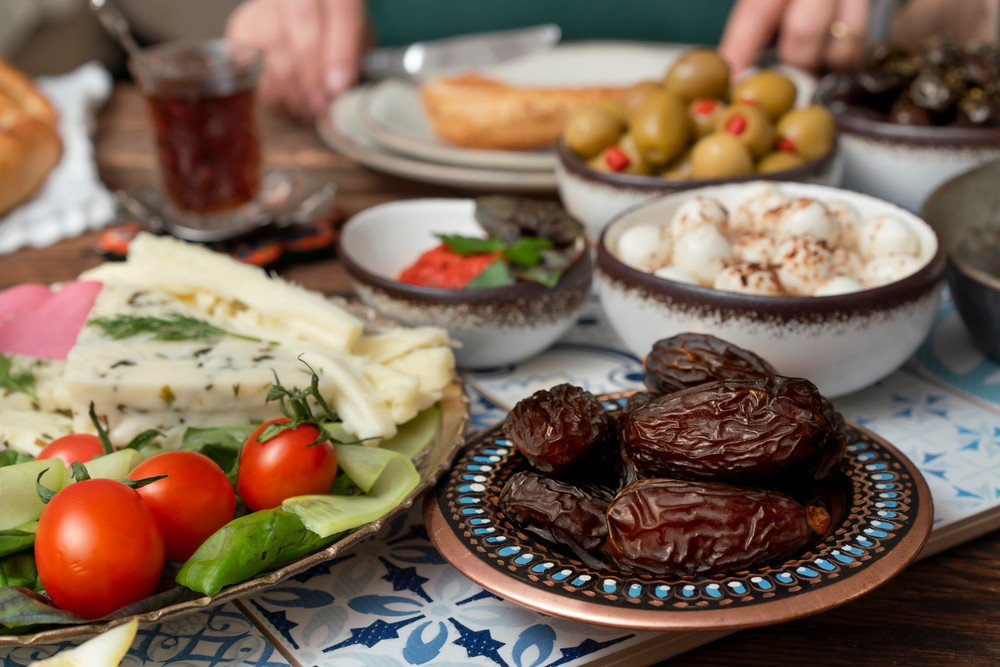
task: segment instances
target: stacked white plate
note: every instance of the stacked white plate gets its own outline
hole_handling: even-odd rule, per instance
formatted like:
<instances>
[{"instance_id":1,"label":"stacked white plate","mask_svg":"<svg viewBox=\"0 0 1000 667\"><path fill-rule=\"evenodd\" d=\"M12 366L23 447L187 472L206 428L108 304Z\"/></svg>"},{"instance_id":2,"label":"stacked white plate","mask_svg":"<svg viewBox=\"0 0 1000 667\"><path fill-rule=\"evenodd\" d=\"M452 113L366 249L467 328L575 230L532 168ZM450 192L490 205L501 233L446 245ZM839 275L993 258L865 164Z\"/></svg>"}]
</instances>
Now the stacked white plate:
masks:
<instances>
[{"instance_id":1,"label":"stacked white plate","mask_svg":"<svg viewBox=\"0 0 1000 667\"><path fill-rule=\"evenodd\" d=\"M516 151L472 149L451 145L437 138L423 112L417 80L387 80L349 90L337 98L317 126L323 140L336 151L372 169L420 181L472 190L556 192L555 168L554 150ZM644 79L661 80L672 60L687 46L625 42L579 42L565 44L493 66L479 69L479 74L516 86L559 86L568 87L627 86Z\"/></svg>"}]
</instances>

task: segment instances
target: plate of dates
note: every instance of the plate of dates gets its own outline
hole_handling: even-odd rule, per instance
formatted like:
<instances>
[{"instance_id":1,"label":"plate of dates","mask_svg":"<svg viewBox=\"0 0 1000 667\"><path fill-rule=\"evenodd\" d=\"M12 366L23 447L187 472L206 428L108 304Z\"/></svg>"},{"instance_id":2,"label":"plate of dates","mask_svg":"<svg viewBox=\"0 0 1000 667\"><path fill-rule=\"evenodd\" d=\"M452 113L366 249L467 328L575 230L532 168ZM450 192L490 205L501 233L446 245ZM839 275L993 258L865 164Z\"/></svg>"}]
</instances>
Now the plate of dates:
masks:
<instances>
[{"instance_id":1,"label":"plate of dates","mask_svg":"<svg viewBox=\"0 0 1000 667\"><path fill-rule=\"evenodd\" d=\"M779 376L765 360L723 341L705 335L683 334L657 342L645 360L646 390L595 395L576 385L563 384L539 391L516 404L505 420L472 438L425 503L425 520L432 542L452 565L479 585L501 597L543 613L587 623L646 631L733 630L783 622L823 611L862 596L896 575L914 560L929 536L933 518L932 496L918 469L895 447L862 426L846 421L807 379Z\"/></svg>"}]
</instances>

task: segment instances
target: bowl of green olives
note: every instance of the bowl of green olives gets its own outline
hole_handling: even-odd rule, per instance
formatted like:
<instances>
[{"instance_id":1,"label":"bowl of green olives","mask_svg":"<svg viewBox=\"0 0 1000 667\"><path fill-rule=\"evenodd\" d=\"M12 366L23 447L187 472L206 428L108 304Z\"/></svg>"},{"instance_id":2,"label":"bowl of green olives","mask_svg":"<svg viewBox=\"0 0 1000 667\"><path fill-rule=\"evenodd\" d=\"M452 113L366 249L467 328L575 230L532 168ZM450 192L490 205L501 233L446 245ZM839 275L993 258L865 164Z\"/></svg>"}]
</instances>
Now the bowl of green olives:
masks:
<instances>
[{"instance_id":1,"label":"bowl of green olives","mask_svg":"<svg viewBox=\"0 0 1000 667\"><path fill-rule=\"evenodd\" d=\"M814 82L806 73L787 67L755 70L733 82L727 62L712 48L689 48L671 62L662 81L642 80L626 89L620 99L580 110L568 119L558 143L556 171L560 196L568 211L583 222L594 239L608 221L622 211L650 197L705 186L762 179L838 184L841 174L836 127L832 114L820 105L809 104Z\"/></svg>"},{"instance_id":2,"label":"bowl of green olives","mask_svg":"<svg viewBox=\"0 0 1000 667\"><path fill-rule=\"evenodd\" d=\"M909 47L895 44L879 44L869 49L863 62L853 70L827 75L818 84L814 100L834 112L844 163L844 187L886 199L915 212L936 188L952 178L983 163L1000 159L1000 45L980 42L961 42L939 36Z\"/></svg>"}]
</instances>

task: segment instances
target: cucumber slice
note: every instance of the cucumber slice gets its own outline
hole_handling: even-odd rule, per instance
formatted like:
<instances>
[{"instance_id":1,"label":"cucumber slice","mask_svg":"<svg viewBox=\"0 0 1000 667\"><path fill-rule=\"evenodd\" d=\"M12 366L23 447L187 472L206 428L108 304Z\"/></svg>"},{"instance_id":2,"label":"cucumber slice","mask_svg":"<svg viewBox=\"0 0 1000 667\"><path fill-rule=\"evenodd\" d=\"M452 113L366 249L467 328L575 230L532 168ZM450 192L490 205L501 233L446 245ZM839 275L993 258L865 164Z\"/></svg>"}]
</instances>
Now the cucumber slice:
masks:
<instances>
[{"instance_id":1,"label":"cucumber slice","mask_svg":"<svg viewBox=\"0 0 1000 667\"><path fill-rule=\"evenodd\" d=\"M323 537L358 527L378 518L397 505L416 487L420 480L419 474L409 459L397 453L373 448L343 445L380 453L387 458L380 474L367 495L346 496L340 495L307 495L286 499L282 504L282 508L297 515L307 529ZM340 455L338 445L338 463Z\"/></svg>"},{"instance_id":2,"label":"cucumber slice","mask_svg":"<svg viewBox=\"0 0 1000 667\"><path fill-rule=\"evenodd\" d=\"M409 421L399 426L397 434L391 438L382 442L380 448L400 453L404 456L411 459L423 450L439 433L442 419L441 409L436 405L422 411Z\"/></svg>"},{"instance_id":3,"label":"cucumber slice","mask_svg":"<svg viewBox=\"0 0 1000 667\"><path fill-rule=\"evenodd\" d=\"M145 459L139 451L132 449L122 449L109 454L99 456L84 464L91 478L125 479L129 472Z\"/></svg>"},{"instance_id":4,"label":"cucumber slice","mask_svg":"<svg viewBox=\"0 0 1000 667\"><path fill-rule=\"evenodd\" d=\"M38 495L35 484L39 474L45 471L41 478L41 483L50 490L57 491L63 487L70 478L61 459L32 460L31 461L0 468L0 496L3 500L3 510L0 514L0 530L12 529L38 518L44 508L44 504Z\"/></svg>"}]
</instances>

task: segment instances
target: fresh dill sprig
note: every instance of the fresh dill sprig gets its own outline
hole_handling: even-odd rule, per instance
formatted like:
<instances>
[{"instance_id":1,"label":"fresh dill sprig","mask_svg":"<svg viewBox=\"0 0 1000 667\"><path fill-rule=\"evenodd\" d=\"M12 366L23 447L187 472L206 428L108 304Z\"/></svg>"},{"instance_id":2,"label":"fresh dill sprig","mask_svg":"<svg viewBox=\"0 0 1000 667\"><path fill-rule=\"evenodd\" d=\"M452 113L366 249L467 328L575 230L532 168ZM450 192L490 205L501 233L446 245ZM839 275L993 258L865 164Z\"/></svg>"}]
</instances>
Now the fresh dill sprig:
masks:
<instances>
[{"instance_id":1,"label":"fresh dill sprig","mask_svg":"<svg viewBox=\"0 0 1000 667\"><path fill-rule=\"evenodd\" d=\"M35 374L29 369L18 372L13 371L13 358L1 353L0 354L0 388L13 392L26 394L35 401L39 400L34 390L35 384Z\"/></svg>"},{"instance_id":2,"label":"fresh dill sprig","mask_svg":"<svg viewBox=\"0 0 1000 667\"><path fill-rule=\"evenodd\" d=\"M96 326L112 339L119 340L143 334L151 334L152 340L173 341L192 340L226 336L257 342L264 342L261 338L231 332L203 320L176 312L162 317L121 315L113 318L101 317L91 319L88 324Z\"/></svg>"}]
</instances>

